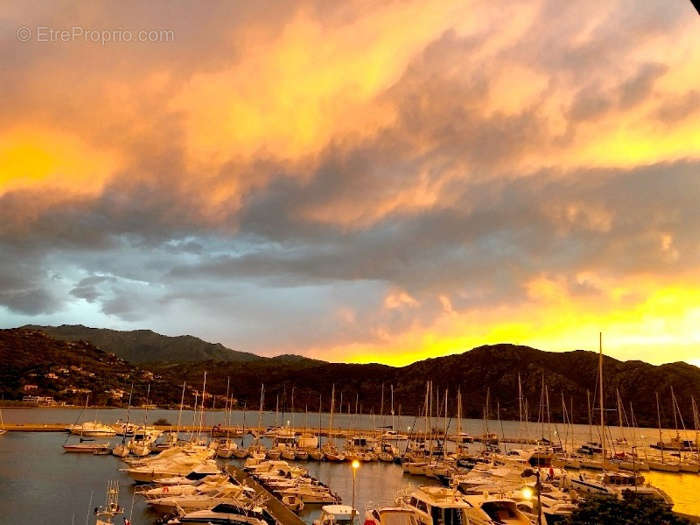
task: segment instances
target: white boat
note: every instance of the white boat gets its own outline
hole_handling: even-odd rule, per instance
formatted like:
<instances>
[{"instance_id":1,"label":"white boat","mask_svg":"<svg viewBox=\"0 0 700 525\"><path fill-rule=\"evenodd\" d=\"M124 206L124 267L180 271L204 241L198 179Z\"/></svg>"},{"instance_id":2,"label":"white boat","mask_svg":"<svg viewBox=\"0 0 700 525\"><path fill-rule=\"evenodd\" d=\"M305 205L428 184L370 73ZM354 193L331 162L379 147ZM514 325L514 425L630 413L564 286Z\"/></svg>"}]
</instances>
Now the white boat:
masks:
<instances>
[{"instance_id":1,"label":"white boat","mask_svg":"<svg viewBox=\"0 0 700 525\"><path fill-rule=\"evenodd\" d=\"M476 514L474 517L470 516L470 522L475 525L480 523L487 524L510 525L531 525L531 521L522 511L518 509L517 503L512 499L499 497L494 495L486 494L479 495L465 496L465 500L474 507L472 514ZM476 511L480 511L482 515L478 515Z\"/></svg>"},{"instance_id":2,"label":"white boat","mask_svg":"<svg viewBox=\"0 0 700 525\"><path fill-rule=\"evenodd\" d=\"M225 503L221 503L209 509L187 513L183 516L171 520L166 523L173 525L185 524L198 525L216 525L220 524L235 525L267 525L267 523L263 518L262 509L250 510L234 504Z\"/></svg>"},{"instance_id":3,"label":"white boat","mask_svg":"<svg viewBox=\"0 0 700 525\"><path fill-rule=\"evenodd\" d=\"M474 438L470 434L463 432L459 432L455 434L450 438L457 444L467 444L472 443L474 442Z\"/></svg>"},{"instance_id":4,"label":"white boat","mask_svg":"<svg viewBox=\"0 0 700 525\"><path fill-rule=\"evenodd\" d=\"M404 441L408 439L408 436L400 433L395 430L387 430L382 433L380 439L383 441Z\"/></svg>"},{"instance_id":5,"label":"white boat","mask_svg":"<svg viewBox=\"0 0 700 525\"><path fill-rule=\"evenodd\" d=\"M70 425L68 429L71 434L78 435L85 437L109 437L117 435L114 428L96 421L86 422L79 424Z\"/></svg>"},{"instance_id":6,"label":"white boat","mask_svg":"<svg viewBox=\"0 0 700 525\"><path fill-rule=\"evenodd\" d=\"M411 510L416 516L419 523L423 525L464 524L477 525L491 525L491 521L482 511L469 502L455 489L440 487L421 486L410 494L399 499L397 503L403 507Z\"/></svg>"},{"instance_id":7,"label":"white boat","mask_svg":"<svg viewBox=\"0 0 700 525\"><path fill-rule=\"evenodd\" d=\"M573 477L569 480L571 489L584 493L610 494L620 497L624 491L630 490L638 494L653 496L661 499L669 505L673 505L673 499L663 490L645 483L645 480L643 476L636 474L621 472L607 472L594 476L586 476L582 473L577 477Z\"/></svg>"},{"instance_id":8,"label":"white boat","mask_svg":"<svg viewBox=\"0 0 700 525\"><path fill-rule=\"evenodd\" d=\"M314 435L309 433L305 433L297 437L296 443L298 448L305 449L314 449L318 447L318 437Z\"/></svg>"},{"instance_id":9,"label":"white boat","mask_svg":"<svg viewBox=\"0 0 700 525\"><path fill-rule=\"evenodd\" d=\"M147 501L148 506L154 511L163 514L169 514L177 512L183 513L201 510L205 510L221 503L228 503L238 505L242 504L241 496L245 495L245 492L254 493L253 489L236 485L229 485L222 487L218 487L206 489L201 492L193 494L185 494L169 496L153 499Z\"/></svg>"},{"instance_id":10,"label":"white boat","mask_svg":"<svg viewBox=\"0 0 700 525\"><path fill-rule=\"evenodd\" d=\"M201 479L209 475L217 474L221 471L215 461L209 460L202 461L199 457L190 458L179 456L170 461L152 462L120 470L125 472L137 482L147 483L154 482L164 478L168 478L178 476L182 476L192 479Z\"/></svg>"},{"instance_id":11,"label":"white boat","mask_svg":"<svg viewBox=\"0 0 700 525\"><path fill-rule=\"evenodd\" d=\"M313 522L314 525L352 525L354 522L358 512L350 506L336 504L334 505L324 505L319 519Z\"/></svg>"},{"instance_id":12,"label":"white boat","mask_svg":"<svg viewBox=\"0 0 700 525\"><path fill-rule=\"evenodd\" d=\"M222 476L209 476L197 481L187 480L187 482L179 484L164 484L153 487L149 485L139 491L138 487L134 492L148 500L157 499L170 496L191 495L222 487L230 482L228 476L220 475Z\"/></svg>"},{"instance_id":13,"label":"white boat","mask_svg":"<svg viewBox=\"0 0 700 525\"><path fill-rule=\"evenodd\" d=\"M84 453L97 454L108 453L111 449L110 443L101 443L89 441L70 444L64 444L63 448L65 452L76 453Z\"/></svg>"},{"instance_id":14,"label":"white boat","mask_svg":"<svg viewBox=\"0 0 700 525\"><path fill-rule=\"evenodd\" d=\"M413 511L403 507L390 506L388 507L381 507L367 510L365 516L364 525L419 525L416 517Z\"/></svg>"}]
</instances>

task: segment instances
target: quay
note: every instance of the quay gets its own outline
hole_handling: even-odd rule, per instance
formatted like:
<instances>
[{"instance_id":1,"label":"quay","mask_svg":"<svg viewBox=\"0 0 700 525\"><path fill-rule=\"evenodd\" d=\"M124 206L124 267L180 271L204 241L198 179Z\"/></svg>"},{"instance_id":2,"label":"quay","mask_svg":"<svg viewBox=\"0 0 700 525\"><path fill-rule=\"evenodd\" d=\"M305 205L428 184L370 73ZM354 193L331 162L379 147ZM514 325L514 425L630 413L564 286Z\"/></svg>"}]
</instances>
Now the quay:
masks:
<instances>
[{"instance_id":1,"label":"quay","mask_svg":"<svg viewBox=\"0 0 700 525\"><path fill-rule=\"evenodd\" d=\"M261 485L251 476L243 470L232 464L228 464L227 469L228 473L236 479L241 484L249 487L256 491L256 496L263 498L268 511L281 525L307 525L304 521L272 494Z\"/></svg>"}]
</instances>

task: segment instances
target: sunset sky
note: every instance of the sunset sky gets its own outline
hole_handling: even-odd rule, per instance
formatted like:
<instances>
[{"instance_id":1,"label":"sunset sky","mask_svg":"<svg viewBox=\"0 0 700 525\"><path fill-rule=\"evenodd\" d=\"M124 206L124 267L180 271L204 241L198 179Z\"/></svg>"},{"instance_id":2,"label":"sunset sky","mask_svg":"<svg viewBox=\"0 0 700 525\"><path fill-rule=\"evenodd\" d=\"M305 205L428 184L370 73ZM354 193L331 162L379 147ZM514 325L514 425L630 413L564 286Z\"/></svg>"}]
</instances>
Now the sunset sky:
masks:
<instances>
[{"instance_id":1,"label":"sunset sky","mask_svg":"<svg viewBox=\"0 0 700 525\"><path fill-rule=\"evenodd\" d=\"M396 364L463 351L484 343L513 342L550 350L597 349L598 331L605 333L605 352L615 357L659 363L682 360L700 365L700 18L689 1L648 0L528 1L411 0L259 1L252 2L5 2L0 11L0 327L64 323L123 329L147 328L170 335L189 334L259 354L297 353L329 360ZM156 32L151 41L99 41L123 33ZM49 30L69 32L66 40L46 38Z\"/></svg>"}]
</instances>

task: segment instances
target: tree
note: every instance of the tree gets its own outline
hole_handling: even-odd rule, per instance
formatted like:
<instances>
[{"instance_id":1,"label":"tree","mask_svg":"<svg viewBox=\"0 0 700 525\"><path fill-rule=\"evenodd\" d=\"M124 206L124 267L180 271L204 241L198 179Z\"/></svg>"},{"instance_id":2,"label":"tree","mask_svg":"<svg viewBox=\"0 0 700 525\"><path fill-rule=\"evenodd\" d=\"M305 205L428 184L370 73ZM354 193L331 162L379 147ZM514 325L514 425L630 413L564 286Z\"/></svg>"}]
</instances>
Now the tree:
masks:
<instances>
[{"instance_id":1,"label":"tree","mask_svg":"<svg viewBox=\"0 0 700 525\"><path fill-rule=\"evenodd\" d=\"M566 525L690 525L689 521L673 513L669 505L660 499L646 495L640 495L628 490L624 492L622 500L610 495L593 495L586 498L572 514L567 521Z\"/></svg>"}]
</instances>

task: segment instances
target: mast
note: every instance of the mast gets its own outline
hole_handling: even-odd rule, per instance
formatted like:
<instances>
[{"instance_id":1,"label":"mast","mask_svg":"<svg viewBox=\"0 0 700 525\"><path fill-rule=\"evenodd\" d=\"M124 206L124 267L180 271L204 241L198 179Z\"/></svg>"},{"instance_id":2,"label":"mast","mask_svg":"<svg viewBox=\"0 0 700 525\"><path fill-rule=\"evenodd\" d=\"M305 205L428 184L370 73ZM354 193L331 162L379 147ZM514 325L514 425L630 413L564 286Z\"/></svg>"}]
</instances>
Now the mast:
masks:
<instances>
[{"instance_id":1,"label":"mast","mask_svg":"<svg viewBox=\"0 0 700 525\"><path fill-rule=\"evenodd\" d=\"M382 382L381 385L381 392L380 413L380 417L382 428L385 424L384 415L384 382Z\"/></svg>"},{"instance_id":2,"label":"mast","mask_svg":"<svg viewBox=\"0 0 700 525\"><path fill-rule=\"evenodd\" d=\"M319 401L318 422L318 448L321 449L322 431L322 422L321 418L322 404L322 395L320 392L319 397Z\"/></svg>"},{"instance_id":3,"label":"mast","mask_svg":"<svg viewBox=\"0 0 700 525\"><path fill-rule=\"evenodd\" d=\"M184 398L185 392L186 382L183 382L183 384L181 396L181 401L179 409L177 424L176 429L177 434L179 438L179 436L181 421L182 414L184 402Z\"/></svg>"},{"instance_id":4,"label":"mast","mask_svg":"<svg viewBox=\"0 0 700 525\"><path fill-rule=\"evenodd\" d=\"M603 460L603 468L605 464L605 431L604 410L603 367L602 338L602 331L599 334L599 367L600 389L600 415L601 437L601 444Z\"/></svg>"},{"instance_id":5,"label":"mast","mask_svg":"<svg viewBox=\"0 0 700 525\"><path fill-rule=\"evenodd\" d=\"M462 405L461 392L461 387L458 387L457 400L457 429L458 439L462 440L460 436L461 432Z\"/></svg>"},{"instance_id":6,"label":"mast","mask_svg":"<svg viewBox=\"0 0 700 525\"><path fill-rule=\"evenodd\" d=\"M335 387L333 383L332 387L331 404L330 418L329 421L328 440L330 444L334 443L332 439L333 417L334 413Z\"/></svg>"},{"instance_id":7,"label":"mast","mask_svg":"<svg viewBox=\"0 0 700 525\"><path fill-rule=\"evenodd\" d=\"M148 407L150 395L150 384L149 382L147 389L146 403L145 407L144 418L144 431L147 425Z\"/></svg>"},{"instance_id":8,"label":"mast","mask_svg":"<svg viewBox=\"0 0 700 525\"><path fill-rule=\"evenodd\" d=\"M445 389L444 408L444 427L443 450L443 459L446 458L447 448L448 426L447 410L448 406L448 388Z\"/></svg>"},{"instance_id":9,"label":"mast","mask_svg":"<svg viewBox=\"0 0 700 525\"><path fill-rule=\"evenodd\" d=\"M257 427L258 425L257 437L262 433L262 420L264 405L264 383L261 383L261 390L259 406ZM256 445L258 441L258 438L256 438ZM244 436L245 434L245 428L244 430ZM245 417L245 411L244 414Z\"/></svg>"},{"instance_id":10,"label":"mast","mask_svg":"<svg viewBox=\"0 0 700 525\"><path fill-rule=\"evenodd\" d=\"M204 410L206 391L206 387L207 371L204 371L203 386L202 397L200 407L200 415L198 433L198 440L201 439L201 433L203 429L204 419Z\"/></svg>"},{"instance_id":11,"label":"mast","mask_svg":"<svg viewBox=\"0 0 700 525\"><path fill-rule=\"evenodd\" d=\"M295 387L296 386L292 385L291 400L291 417L290 415L291 421L291 427L293 430L294 426L294 393Z\"/></svg>"},{"instance_id":12,"label":"mast","mask_svg":"<svg viewBox=\"0 0 700 525\"><path fill-rule=\"evenodd\" d=\"M391 406L392 426L392 430L396 431L395 424L394 401L394 391L393 384L391 384Z\"/></svg>"},{"instance_id":13,"label":"mast","mask_svg":"<svg viewBox=\"0 0 700 525\"><path fill-rule=\"evenodd\" d=\"M522 390L521 375L518 371L518 397L519 419L519 433L522 434L523 413L523 409Z\"/></svg>"},{"instance_id":14,"label":"mast","mask_svg":"<svg viewBox=\"0 0 700 525\"><path fill-rule=\"evenodd\" d=\"M658 392L655 392L656 399L657 415L658 426L659 436L659 442L658 444L661 451L661 456L662 464L664 461L664 446L662 436L661 424L660 415L660 408Z\"/></svg>"},{"instance_id":15,"label":"mast","mask_svg":"<svg viewBox=\"0 0 700 525\"><path fill-rule=\"evenodd\" d=\"M587 403L588 415L589 437L589 443L593 443L592 416L592 411L590 395L590 391L591 390L587 389Z\"/></svg>"}]
</instances>

